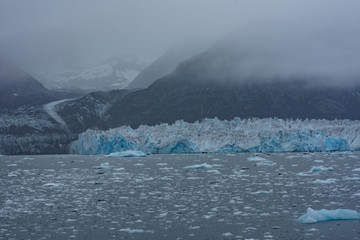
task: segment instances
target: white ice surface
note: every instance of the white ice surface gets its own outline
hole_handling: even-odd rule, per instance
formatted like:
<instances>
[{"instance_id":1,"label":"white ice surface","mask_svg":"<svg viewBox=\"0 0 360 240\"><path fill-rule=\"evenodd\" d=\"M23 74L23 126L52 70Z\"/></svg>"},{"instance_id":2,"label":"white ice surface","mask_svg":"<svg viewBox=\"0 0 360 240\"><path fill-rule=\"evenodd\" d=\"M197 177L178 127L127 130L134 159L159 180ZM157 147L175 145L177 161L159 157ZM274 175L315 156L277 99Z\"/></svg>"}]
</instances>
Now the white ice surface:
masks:
<instances>
[{"instance_id":1,"label":"white ice surface","mask_svg":"<svg viewBox=\"0 0 360 240\"><path fill-rule=\"evenodd\" d=\"M71 148L73 153L82 154L106 154L128 150L137 150L154 154L216 152L223 153L246 152L312 152L360 150L360 121L340 120L287 120L267 118L263 119L244 119L236 118L230 121L222 121L215 118L193 123L187 123L181 120L171 125L167 124L162 124L154 126L141 126L136 129L125 126L107 131L89 130L80 135L79 139L72 144Z\"/></svg>"},{"instance_id":2,"label":"white ice surface","mask_svg":"<svg viewBox=\"0 0 360 240\"><path fill-rule=\"evenodd\" d=\"M197 165L193 165L184 167L186 169L207 169L212 168L216 166L222 166L218 164L211 165L206 163L202 163L204 164Z\"/></svg>"},{"instance_id":3,"label":"white ice surface","mask_svg":"<svg viewBox=\"0 0 360 240\"><path fill-rule=\"evenodd\" d=\"M127 150L126 151L110 153L111 154L106 155L106 157L146 157L146 154L145 153L141 151Z\"/></svg>"}]
</instances>

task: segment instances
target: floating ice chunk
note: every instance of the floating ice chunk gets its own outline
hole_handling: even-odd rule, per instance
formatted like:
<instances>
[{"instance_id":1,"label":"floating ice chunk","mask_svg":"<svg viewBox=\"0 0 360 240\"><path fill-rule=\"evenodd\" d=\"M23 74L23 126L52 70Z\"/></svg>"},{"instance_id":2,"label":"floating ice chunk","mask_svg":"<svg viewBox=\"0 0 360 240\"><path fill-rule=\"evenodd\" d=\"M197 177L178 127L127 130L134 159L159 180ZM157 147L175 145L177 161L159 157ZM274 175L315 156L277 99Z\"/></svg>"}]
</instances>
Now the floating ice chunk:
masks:
<instances>
[{"instance_id":1,"label":"floating ice chunk","mask_svg":"<svg viewBox=\"0 0 360 240\"><path fill-rule=\"evenodd\" d=\"M218 166L222 166L218 164L211 165L206 163L202 163L204 164L197 165L193 165L184 167L186 169L207 169L212 168Z\"/></svg>"},{"instance_id":2,"label":"floating ice chunk","mask_svg":"<svg viewBox=\"0 0 360 240\"><path fill-rule=\"evenodd\" d=\"M255 156L256 157L250 157L246 159L249 161L269 161L266 159L261 157Z\"/></svg>"},{"instance_id":3,"label":"floating ice chunk","mask_svg":"<svg viewBox=\"0 0 360 240\"><path fill-rule=\"evenodd\" d=\"M35 158L29 157L24 157L24 160L33 160Z\"/></svg>"},{"instance_id":4,"label":"floating ice chunk","mask_svg":"<svg viewBox=\"0 0 360 240\"><path fill-rule=\"evenodd\" d=\"M16 167L18 165L16 164L9 164L6 166L11 167Z\"/></svg>"},{"instance_id":5,"label":"floating ice chunk","mask_svg":"<svg viewBox=\"0 0 360 240\"><path fill-rule=\"evenodd\" d=\"M256 162L256 166L265 166L266 167L270 166L274 166L277 164L275 162L269 161L265 161L257 163Z\"/></svg>"},{"instance_id":6,"label":"floating ice chunk","mask_svg":"<svg viewBox=\"0 0 360 240\"><path fill-rule=\"evenodd\" d=\"M130 233L142 233L145 231L141 229L133 229L127 228L125 229L120 229L119 231Z\"/></svg>"},{"instance_id":7,"label":"floating ice chunk","mask_svg":"<svg viewBox=\"0 0 360 240\"><path fill-rule=\"evenodd\" d=\"M307 213L301 216L297 219L298 222L303 223L314 223L323 221L338 220L347 220L360 219L360 213L354 210L343 209L329 210L324 209L320 210L314 210L311 208L307 208Z\"/></svg>"},{"instance_id":8,"label":"floating ice chunk","mask_svg":"<svg viewBox=\"0 0 360 240\"><path fill-rule=\"evenodd\" d=\"M314 160L314 162L319 163L323 163L325 161L321 160Z\"/></svg>"},{"instance_id":9,"label":"floating ice chunk","mask_svg":"<svg viewBox=\"0 0 360 240\"><path fill-rule=\"evenodd\" d=\"M100 164L100 166L95 166L92 168L97 169L110 169L113 167L107 162Z\"/></svg>"},{"instance_id":10,"label":"floating ice chunk","mask_svg":"<svg viewBox=\"0 0 360 240\"><path fill-rule=\"evenodd\" d=\"M319 173L315 172L316 173L307 173L302 172L295 174L298 176L304 176L302 177L309 176L319 176Z\"/></svg>"},{"instance_id":11,"label":"floating ice chunk","mask_svg":"<svg viewBox=\"0 0 360 240\"><path fill-rule=\"evenodd\" d=\"M226 237L230 237L234 235L233 234L229 232L224 233L222 235Z\"/></svg>"},{"instance_id":12,"label":"floating ice chunk","mask_svg":"<svg viewBox=\"0 0 360 240\"><path fill-rule=\"evenodd\" d=\"M47 183L42 186L49 187L56 187L64 185L61 183Z\"/></svg>"},{"instance_id":13,"label":"floating ice chunk","mask_svg":"<svg viewBox=\"0 0 360 240\"><path fill-rule=\"evenodd\" d=\"M207 172L216 174L220 174L221 173L217 170L213 169L209 170Z\"/></svg>"},{"instance_id":14,"label":"floating ice chunk","mask_svg":"<svg viewBox=\"0 0 360 240\"><path fill-rule=\"evenodd\" d=\"M147 155L144 152L140 151L130 150L126 150L126 151L110 153L111 154L106 155L106 157L144 157Z\"/></svg>"},{"instance_id":15,"label":"floating ice chunk","mask_svg":"<svg viewBox=\"0 0 360 240\"><path fill-rule=\"evenodd\" d=\"M325 171L333 171L333 167L316 166L315 166L313 166L310 170L310 172Z\"/></svg>"},{"instance_id":16,"label":"floating ice chunk","mask_svg":"<svg viewBox=\"0 0 360 240\"><path fill-rule=\"evenodd\" d=\"M360 172L360 168L356 168L351 171L353 172Z\"/></svg>"},{"instance_id":17,"label":"floating ice chunk","mask_svg":"<svg viewBox=\"0 0 360 240\"><path fill-rule=\"evenodd\" d=\"M330 179L323 180L317 179L314 181L312 182L315 184L332 184L337 182L337 179L333 178L328 178Z\"/></svg>"},{"instance_id":18,"label":"floating ice chunk","mask_svg":"<svg viewBox=\"0 0 360 240\"><path fill-rule=\"evenodd\" d=\"M255 192L251 192L251 194L266 194L273 193L273 190L272 189L268 191L264 190L260 190Z\"/></svg>"},{"instance_id":19,"label":"floating ice chunk","mask_svg":"<svg viewBox=\"0 0 360 240\"><path fill-rule=\"evenodd\" d=\"M13 171L14 172L10 172L8 175L8 177L18 177L19 173L18 171Z\"/></svg>"},{"instance_id":20,"label":"floating ice chunk","mask_svg":"<svg viewBox=\"0 0 360 240\"><path fill-rule=\"evenodd\" d=\"M344 180L349 181L360 181L360 177L345 177Z\"/></svg>"}]
</instances>

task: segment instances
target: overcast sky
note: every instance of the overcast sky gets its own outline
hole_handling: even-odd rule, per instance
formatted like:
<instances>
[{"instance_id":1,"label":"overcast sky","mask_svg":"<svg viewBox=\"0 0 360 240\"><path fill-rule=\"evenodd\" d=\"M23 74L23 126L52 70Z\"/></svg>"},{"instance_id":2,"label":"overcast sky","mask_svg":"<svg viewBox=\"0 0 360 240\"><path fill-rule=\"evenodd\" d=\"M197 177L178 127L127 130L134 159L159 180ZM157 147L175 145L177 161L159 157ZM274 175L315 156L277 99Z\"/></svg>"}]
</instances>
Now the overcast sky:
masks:
<instances>
[{"instance_id":1,"label":"overcast sky","mask_svg":"<svg viewBox=\"0 0 360 240\"><path fill-rule=\"evenodd\" d=\"M63 60L70 62L93 58L97 56L125 55L131 54L148 61L153 60L173 45L189 41L204 41L205 45L216 41L230 34L239 34L243 36L252 36L243 42L251 47L251 41L260 41L262 45L271 48L280 49L278 39L274 36L290 36L289 40L302 38L297 32L308 35L304 42L312 35L317 35L318 45L312 44L312 48L323 47L323 40L329 38L329 48L334 45L349 46L345 49L337 48L337 51L353 52L360 51L356 42L360 42L360 1L356 0L201 0L0 0L0 54L15 56L36 65L52 63ZM265 35L256 35L260 32Z\"/></svg>"}]
</instances>

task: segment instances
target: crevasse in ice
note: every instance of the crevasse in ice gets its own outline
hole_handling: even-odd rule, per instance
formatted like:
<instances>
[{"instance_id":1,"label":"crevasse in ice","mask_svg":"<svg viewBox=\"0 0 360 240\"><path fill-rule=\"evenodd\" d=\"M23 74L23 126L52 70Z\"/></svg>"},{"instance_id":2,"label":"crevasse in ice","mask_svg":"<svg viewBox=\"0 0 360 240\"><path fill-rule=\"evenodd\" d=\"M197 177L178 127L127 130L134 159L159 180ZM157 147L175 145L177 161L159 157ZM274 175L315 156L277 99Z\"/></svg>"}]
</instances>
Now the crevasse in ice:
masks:
<instances>
[{"instance_id":1,"label":"crevasse in ice","mask_svg":"<svg viewBox=\"0 0 360 240\"><path fill-rule=\"evenodd\" d=\"M216 119L205 119L201 122L189 123L180 120L171 125L167 124L162 124L154 126L141 126L135 129L125 126L105 131L93 130L88 130L80 135L78 140L72 143L71 152L79 154L106 154L130 150L136 150L151 154L188 153L215 152L223 153L242 152L307 152L360 150L360 121L342 120L286 120L273 118L257 119L244 119L236 118L230 121Z\"/></svg>"}]
</instances>

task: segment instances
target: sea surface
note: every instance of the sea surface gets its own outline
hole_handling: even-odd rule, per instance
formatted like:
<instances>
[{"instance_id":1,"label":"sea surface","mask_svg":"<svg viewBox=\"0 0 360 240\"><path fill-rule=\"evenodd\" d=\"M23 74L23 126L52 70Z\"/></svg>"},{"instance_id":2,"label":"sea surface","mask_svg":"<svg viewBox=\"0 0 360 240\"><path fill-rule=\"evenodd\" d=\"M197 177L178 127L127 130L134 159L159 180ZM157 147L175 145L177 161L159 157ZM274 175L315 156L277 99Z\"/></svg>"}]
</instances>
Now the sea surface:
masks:
<instances>
[{"instance_id":1,"label":"sea surface","mask_svg":"<svg viewBox=\"0 0 360 240\"><path fill-rule=\"evenodd\" d=\"M297 223L297 218L306 213L308 207L315 209L350 209L360 211L360 152L340 152L334 153L238 154L157 155L135 158L73 155L23 156L0 156L0 239L252 239L360 239L360 220L331 221L309 224Z\"/></svg>"}]
</instances>

